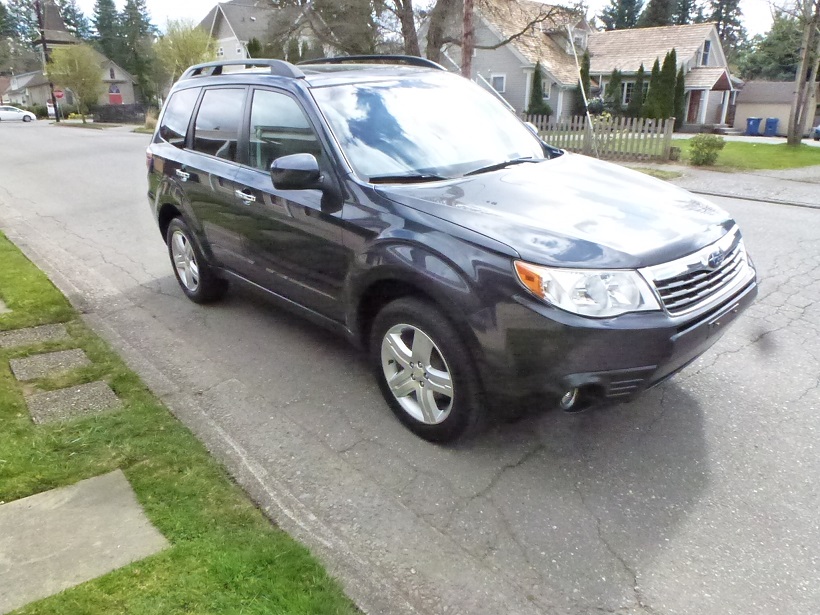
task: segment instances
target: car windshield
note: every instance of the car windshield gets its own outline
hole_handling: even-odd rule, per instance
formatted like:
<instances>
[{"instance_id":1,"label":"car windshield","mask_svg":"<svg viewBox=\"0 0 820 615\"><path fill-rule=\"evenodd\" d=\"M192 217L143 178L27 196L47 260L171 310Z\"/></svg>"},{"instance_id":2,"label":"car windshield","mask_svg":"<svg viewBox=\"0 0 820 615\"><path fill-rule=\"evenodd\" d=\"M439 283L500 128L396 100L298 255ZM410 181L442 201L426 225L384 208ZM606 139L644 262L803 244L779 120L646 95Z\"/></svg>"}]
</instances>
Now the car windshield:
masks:
<instances>
[{"instance_id":1,"label":"car windshield","mask_svg":"<svg viewBox=\"0 0 820 615\"><path fill-rule=\"evenodd\" d=\"M490 94L463 78L443 72L438 74L427 73L418 77L366 83L336 85L314 88L312 92L348 160L357 174L367 181L402 181L428 181L456 177L497 165L543 159L545 154L542 144L527 127Z\"/></svg>"}]
</instances>

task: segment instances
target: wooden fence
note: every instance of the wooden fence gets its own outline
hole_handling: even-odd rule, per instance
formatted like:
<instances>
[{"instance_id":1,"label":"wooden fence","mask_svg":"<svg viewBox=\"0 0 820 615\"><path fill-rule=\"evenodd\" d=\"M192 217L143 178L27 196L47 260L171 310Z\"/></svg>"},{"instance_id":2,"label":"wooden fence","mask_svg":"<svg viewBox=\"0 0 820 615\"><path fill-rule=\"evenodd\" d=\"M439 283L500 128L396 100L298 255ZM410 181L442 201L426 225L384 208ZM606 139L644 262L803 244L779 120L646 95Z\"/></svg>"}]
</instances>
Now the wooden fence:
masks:
<instances>
[{"instance_id":1,"label":"wooden fence","mask_svg":"<svg viewBox=\"0 0 820 615\"><path fill-rule=\"evenodd\" d=\"M641 118L611 117L592 117L592 129L585 115L550 120L548 116L539 116L525 115L523 119L535 125L541 138L553 146L575 152L610 160L669 160L674 122L674 118L665 120L654 120Z\"/></svg>"}]
</instances>

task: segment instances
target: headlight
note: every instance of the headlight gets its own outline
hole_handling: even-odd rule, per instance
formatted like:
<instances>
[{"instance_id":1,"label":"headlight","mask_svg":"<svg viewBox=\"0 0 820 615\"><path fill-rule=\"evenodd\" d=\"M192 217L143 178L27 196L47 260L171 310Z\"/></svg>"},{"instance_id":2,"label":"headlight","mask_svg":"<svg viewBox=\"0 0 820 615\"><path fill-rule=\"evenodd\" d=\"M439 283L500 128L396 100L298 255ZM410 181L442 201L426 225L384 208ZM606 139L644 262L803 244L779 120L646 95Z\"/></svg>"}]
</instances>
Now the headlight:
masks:
<instances>
[{"instance_id":1,"label":"headlight","mask_svg":"<svg viewBox=\"0 0 820 615\"><path fill-rule=\"evenodd\" d=\"M660 305L645 279L635 270L585 270L549 268L516 261L515 268L518 278L527 289L541 299L557 307L580 315L594 317L611 317L630 312L660 310Z\"/></svg>"}]
</instances>

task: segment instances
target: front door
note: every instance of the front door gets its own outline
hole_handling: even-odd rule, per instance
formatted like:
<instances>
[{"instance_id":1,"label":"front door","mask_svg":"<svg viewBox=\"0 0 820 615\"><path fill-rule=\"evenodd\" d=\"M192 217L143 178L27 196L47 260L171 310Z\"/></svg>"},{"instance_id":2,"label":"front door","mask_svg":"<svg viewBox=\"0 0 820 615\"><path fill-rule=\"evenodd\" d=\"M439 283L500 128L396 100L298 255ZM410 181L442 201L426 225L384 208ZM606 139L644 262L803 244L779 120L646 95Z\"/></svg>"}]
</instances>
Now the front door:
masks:
<instances>
[{"instance_id":1,"label":"front door","mask_svg":"<svg viewBox=\"0 0 820 615\"><path fill-rule=\"evenodd\" d=\"M240 168L235 180L245 188L246 241L251 280L300 304L335 320L342 321L344 317L341 293L350 258L342 242L340 207L335 207L321 190L278 190L273 187L269 172L270 165L276 158L297 153L310 153L316 157L324 174L333 174L329 158L311 123L298 102L288 94L276 90L256 89L252 93L249 127L248 165Z\"/></svg>"},{"instance_id":2,"label":"front door","mask_svg":"<svg viewBox=\"0 0 820 615\"><path fill-rule=\"evenodd\" d=\"M698 123L698 117L702 94L702 90L692 90L690 93L689 105L687 115L687 123L692 124Z\"/></svg>"}]
</instances>

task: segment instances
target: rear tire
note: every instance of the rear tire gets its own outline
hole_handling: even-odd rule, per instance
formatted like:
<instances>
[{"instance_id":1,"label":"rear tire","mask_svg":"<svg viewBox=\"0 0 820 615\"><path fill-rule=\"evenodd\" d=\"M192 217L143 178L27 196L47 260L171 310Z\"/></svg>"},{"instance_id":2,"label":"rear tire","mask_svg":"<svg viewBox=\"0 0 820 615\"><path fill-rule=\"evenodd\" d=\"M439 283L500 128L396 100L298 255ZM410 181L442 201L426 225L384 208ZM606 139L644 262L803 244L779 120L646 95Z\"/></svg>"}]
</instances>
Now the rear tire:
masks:
<instances>
[{"instance_id":1,"label":"rear tire","mask_svg":"<svg viewBox=\"0 0 820 615\"><path fill-rule=\"evenodd\" d=\"M202 304L215 301L223 297L227 289L227 282L219 278L207 262L195 240L193 234L188 226L181 217L176 217L169 224L166 236L166 242L175 276L184 294L192 301Z\"/></svg>"},{"instance_id":2,"label":"rear tire","mask_svg":"<svg viewBox=\"0 0 820 615\"><path fill-rule=\"evenodd\" d=\"M371 364L383 395L398 419L415 434L428 441L442 443L451 442L477 431L483 424L487 412L482 389L471 355L455 328L438 308L431 303L417 298L409 297L396 300L383 308L376 317L371 331L370 348Z\"/></svg>"}]
</instances>

